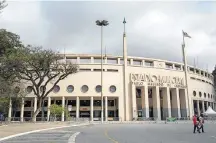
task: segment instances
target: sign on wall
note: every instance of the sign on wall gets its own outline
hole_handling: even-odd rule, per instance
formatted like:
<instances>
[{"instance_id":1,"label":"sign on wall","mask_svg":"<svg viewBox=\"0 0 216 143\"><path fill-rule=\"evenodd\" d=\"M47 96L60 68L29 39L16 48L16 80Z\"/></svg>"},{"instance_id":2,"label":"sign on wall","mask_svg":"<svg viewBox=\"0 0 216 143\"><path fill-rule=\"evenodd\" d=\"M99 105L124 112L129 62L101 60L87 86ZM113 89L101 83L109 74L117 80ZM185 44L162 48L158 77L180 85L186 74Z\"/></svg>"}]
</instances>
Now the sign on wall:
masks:
<instances>
[{"instance_id":1,"label":"sign on wall","mask_svg":"<svg viewBox=\"0 0 216 143\"><path fill-rule=\"evenodd\" d=\"M141 86L145 84L143 83L147 83L149 87L150 86L155 86L168 87L185 88L184 79L184 78L176 76L166 76L150 74L135 74L131 73L131 76L130 74L132 84L135 84L137 86Z\"/></svg>"},{"instance_id":2,"label":"sign on wall","mask_svg":"<svg viewBox=\"0 0 216 143\"><path fill-rule=\"evenodd\" d=\"M72 105L68 105L68 111L72 111Z\"/></svg>"}]
</instances>

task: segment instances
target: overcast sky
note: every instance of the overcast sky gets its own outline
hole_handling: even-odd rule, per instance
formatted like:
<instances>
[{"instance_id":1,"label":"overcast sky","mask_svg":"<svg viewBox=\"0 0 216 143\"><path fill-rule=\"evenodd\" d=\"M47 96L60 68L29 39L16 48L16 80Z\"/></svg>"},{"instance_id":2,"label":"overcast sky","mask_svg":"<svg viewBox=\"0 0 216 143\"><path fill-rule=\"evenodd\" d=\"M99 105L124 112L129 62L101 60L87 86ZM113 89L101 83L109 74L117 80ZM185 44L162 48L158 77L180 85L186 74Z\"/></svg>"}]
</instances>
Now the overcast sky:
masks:
<instances>
[{"instance_id":1,"label":"overcast sky","mask_svg":"<svg viewBox=\"0 0 216 143\"><path fill-rule=\"evenodd\" d=\"M89 54L100 54L100 27L96 26L95 21L104 19L109 21L110 25L104 28L104 43L108 54L117 55L122 55L122 45L123 24L122 22L125 16L127 22L126 26L128 49L129 56L138 56L156 58L175 61L182 62L182 53L181 49L182 37L182 29L190 35L193 39L186 39L187 56L189 64L194 65L194 57L196 60L196 66L211 71L216 63L216 2L128 2L78 2L68 1L62 2L52 1L11 1L0 15L0 28L5 28L12 32L19 34L22 41L26 44L31 44L37 46L42 46L45 48L54 49L63 52L65 47L66 53Z\"/></svg>"}]
</instances>

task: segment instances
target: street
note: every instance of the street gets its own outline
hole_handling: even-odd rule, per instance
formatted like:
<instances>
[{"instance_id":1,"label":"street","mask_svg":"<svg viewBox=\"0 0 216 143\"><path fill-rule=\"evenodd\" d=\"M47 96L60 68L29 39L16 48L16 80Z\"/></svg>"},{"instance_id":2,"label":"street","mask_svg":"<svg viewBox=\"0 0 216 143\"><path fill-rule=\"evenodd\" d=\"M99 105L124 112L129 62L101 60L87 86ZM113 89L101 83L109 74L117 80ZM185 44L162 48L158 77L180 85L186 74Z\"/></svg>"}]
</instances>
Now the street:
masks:
<instances>
[{"instance_id":1,"label":"street","mask_svg":"<svg viewBox=\"0 0 216 143\"><path fill-rule=\"evenodd\" d=\"M72 135L78 132L80 132L76 137L76 143L206 143L216 143L216 130L215 132L216 124L205 124L205 133L198 134L200 133L193 134L192 132L193 128L192 124L106 124L104 125L93 125L77 127L71 127L53 130L30 134L10 139L6 141L0 143L67 143Z\"/></svg>"}]
</instances>

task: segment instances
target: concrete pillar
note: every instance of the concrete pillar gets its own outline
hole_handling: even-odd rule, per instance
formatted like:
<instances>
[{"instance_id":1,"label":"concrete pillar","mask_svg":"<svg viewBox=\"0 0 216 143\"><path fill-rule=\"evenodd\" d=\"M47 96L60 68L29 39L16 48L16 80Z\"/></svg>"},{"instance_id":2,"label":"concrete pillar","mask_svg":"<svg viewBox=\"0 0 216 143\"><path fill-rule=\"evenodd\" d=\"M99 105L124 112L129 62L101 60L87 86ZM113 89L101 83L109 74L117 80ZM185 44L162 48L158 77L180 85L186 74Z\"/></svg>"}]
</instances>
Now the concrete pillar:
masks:
<instances>
[{"instance_id":1,"label":"concrete pillar","mask_svg":"<svg viewBox=\"0 0 216 143\"><path fill-rule=\"evenodd\" d=\"M179 94L179 89L177 88L173 89L171 89L172 95L172 106L173 104L172 108L173 106L172 110L172 114L175 118L176 117L180 118L181 116L180 109Z\"/></svg>"},{"instance_id":2,"label":"concrete pillar","mask_svg":"<svg viewBox=\"0 0 216 143\"><path fill-rule=\"evenodd\" d=\"M145 102L144 110L145 112L145 117L148 118L149 118L149 103L148 90L148 86L146 86L148 85L144 86L144 90L145 96L144 94Z\"/></svg>"},{"instance_id":3,"label":"concrete pillar","mask_svg":"<svg viewBox=\"0 0 216 143\"><path fill-rule=\"evenodd\" d=\"M117 60L117 64L121 64L121 59L119 57Z\"/></svg>"},{"instance_id":4,"label":"concrete pillar","mask_svg":"<svg viewBox=\"0 0 216 143\"><path fill-rule=\"evenodd\" d=\"M215 103L213 101L213 111L215 108Z\"/></svg>"},{"instance_id":5,"label":"concrete pillar","mask_svg":"<svg viewBox=\"0 0 216 143\"><path fill-rule=\"evenodd\" d=\"M108 100L107 96L105 96L105 121L109 120L108 119L108 106L107 102Z\"/></svg>"},{"instance_id":6,"label":"concrete pillar","mask_svg":"<svg viewBox=\"0 0 216 143\"><path fill-rule=\"evenodd\" d=\"M166 119L167 117L171 117L171 111L170 96L170 91L169 87L164 88L162 90L163 104L163 119Z\"/></svg>"},{"instance_id":7,"label":"concrete pillar","mask_svg":"<svg viewBox=\"0 0 216 143\"><path fill-rule=\"evenodd\" d=\"M11 121L11 117L12 109L12 99L10 97L9 101L9 105L8 116L8 121Z\"/></svg>"},{"instance_id":8,"label":"concrete pillar","mask_svg":"<svg viewBox=\"0 0 216 143\"><path fill-rule=\"evenodd\" d=\"M47 110L47 121L49 121L50 117L50 109L51 101L51 97L48 97L48 101Z\"/></svg>"},{"instance_id":9,"label":"concrete pillar","mask_svg":"<svg viewBox=\"0 0 216 143\"><path fill-rule=\"evenodd\" d=\"M150 118L149 117L149 106L148 91L148 86L147 85L142 87L141 88L141 94L142 92L141 96L142 110L142 117Z\"/></svg>"},{"instance_id":10,"label":"concrete pillar","mask_svg":"<svg viewBox=\"0 0 216 143\"><path fill-rule=\"evenodd\" d=\"M76 97L76 118L79 118L79 108L80 104L78 103L80 103L79 98L80 97Z\"/></svg>"},{"instance_id":11,"label":"concrete pillar","mask_svg":"<svg viewBox=\"0 0 216 143\"><path fill-rule=\"evenodd\" d=\"M159 91L159 87L157 86L152 88L152 92L153 106L153 115L155 119L160 120L161 120L161 115L160 102Z\"/></svg>"},{"instance_id":12,"label":"concrete pillar","mask_svg":"<svg viewBox=\"0 0 216 143\"><path fill-rule=\"evenodd\" d=\"M68 108L68 99L65 99L65 108L69 109Z\"/></svg>"},{"instance_id":13,"label":"concrete pillar","mask_svg":"<svg viewBox=\"0 0 216 143\"><path fill-rule=\"evenodd\" d=\"M62 107L64 110L65 106L65 97L63 95L62 100ZM65 117L64 111L62 112L61 121L64 121Z\"/></svg>"},{"instance_id":14,"label":"concrete pillar","mask_svg":"<svg viewBox=\"0 0 216 143\"><path fill-rule=\"evenodd\" d=\"M200 114L200 109L199 104L199 100L196 101L197 105L197 112L199 116Z\"/></svg>"},{"instance_id":15,"label":"concrete pillar","mask_svg":"<svg viewBox=\"0 0 216 143\"><path fill-rule=\"evenodd\" d=\"M92 95L90 103L90 116L92 122L94 120L93 113L93 106L94 100Z\"/></svg>"},{"instance_id":16,"label":"concrete pillar","mask_svg":"<svg viewBox=\"0 0 216 143\"><path fill-rule=\"evenodd\" d=\"M179 91L180 105L181 117L188 117L189 115L188 103L188 99L186 95L186 89L179 89Z\"/></svg>"},{"instance_id":17,"label":"concrete pillar","mask_svg":"<svg viewBox=\"0 0 216 143\"><path fill-rule=\"evenodd\" d=\"M136 87L133 83L132 85L132 95L131 93L132 97L132 119L137 119L137 111L136 98Z\"/></svg>"},{"instance_id":18,"label":"concrete pillar","mask_svg":"<svg viewBox=\"0 0 216 143\"><path fill-rule=\"evenodd\" d=\"M20 121L23 122L24 120L24 105L25 101L23 97L21 100L21 104L20 117Z\"/></svg>"},{"instance_id":19,"label":"concrete pillar","mask_svg":"<svg viewBox=\"0 0 216 143\"><path fill-rule=\"evenodd\" d=\"M205 110L204 101L202 101L202 111L204 114Z\"/></svg>"}]
</instances>

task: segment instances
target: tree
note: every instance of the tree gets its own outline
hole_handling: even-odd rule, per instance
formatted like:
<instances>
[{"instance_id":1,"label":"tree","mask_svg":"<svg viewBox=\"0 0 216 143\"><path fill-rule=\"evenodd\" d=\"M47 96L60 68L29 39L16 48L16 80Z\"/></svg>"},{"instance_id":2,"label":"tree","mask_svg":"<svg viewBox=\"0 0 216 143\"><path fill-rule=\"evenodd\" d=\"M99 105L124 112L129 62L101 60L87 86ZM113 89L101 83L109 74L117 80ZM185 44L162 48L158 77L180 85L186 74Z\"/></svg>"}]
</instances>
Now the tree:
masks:
<instances>
[{"instance_id":1,"label":"tree","mask_svg":"<svg viewBox=\"0 0 216 143\"><path fill-rule=\"evenodd\" d=\"M7 85L5 84L0 86L0 112L4 114L5 117L7 117L9 109L10 103L10 99L12 103L12 105L13 116L14 118L17 111L21 106L22 100L23 97L24 99L27 94L26 90L25 89L22 84L17 84L17 83L13 85ZM3 82L1 80L1 83L7 83L7 81Z\"/></svg>"},{"instance_id":2,"label":"tree","mask_svg":"<svg viewBox=\"0 0 216 143\"><path fill-rule=\"evenodd\" d=\"M0 2L0 12L1 14L1 10L5 8L7 5L5 0L1 1Z\"/></svg>"},{"instance_id":3,"label":"tree","mask_svg":"<svg viewBox=\"0 0 216 143\"><path fill-rule=\"evenodd\" d=\"M8 31L4 29L0 29L0 56L2 56L2 55L7 53L9 54L18 47L23 47L23 45L21 41L20 40L20 36L14 33Z\"/></svg>"},{"instance_id":4,"label":"tree","mask_svg":"<svg viewBox=\"0 0 216 143\"><path fill-rule=\"evenodd\" d=\"M49 108L50 109L50 113L51 117L54 117L54 122L56 119L56 117L61 117L62 112L65 112L65 108L61 108L63 107L56 104L52 104Z\"/></svg>"},{"instance_id":5,"label":"tree","mask_svg":"<svg viewBox=\"0 0 216 143\"><path fill-rule=\"evenodd\" d=\"M4 114L7 114L9 105L9 99L12 98L13 100L13 104L14 110L17 110L19 108L21 99L20 98L24 95L22 95L19 93L14 94L14 91L13 91L15 87L13 86L16 84L20 84L14 77L8 70L1 66L0 69L0 97L2 102L0 102L0 106L2 110L3 113L4 111ZM16 34L8 31L4 29L0 29L0 63L2 63L3 56L5 56L5 57L12 52L18 47L23 47L21 40L20 42L20 37ZM0 11L3 7L7 6L5 4L5 1L0 1ZM20 90L23 91L23 89Z\"/></svg>"},{"instance_id":6,"label":"tree","mask_svg":"<svg viewBox=\"0 0 216 143\"><path fill-rule=\"evenodd\" d=\"M39 47L34 47L28 46L26 47L22 47L18 48L7 56L4 56L2 64L2 68L7 71L8 74L12 77L22 82L26 82L31 85L31 87L39 102L37 109L34 113L32 119L32 121L36 121L36 117L41 110L42 104L44 100L51 92L60 81L63 80L68 77L68 76L77 72L78 66L69 62L65 63L61 62L62 58L59 54L51 50L43 50L43 49Z\"/></svg>"},{"instance_id":7,"label":"tree","mask_svg":"<svg viewBox=\"0 0 216 143\"><path fill-rule=\"evenodd\" d=\"M67 108L63 108L62 106L56 104L52 104L49 108L51 117L55 119L53 120L56 121L56 117L61 117L61 114L64 112L66 119L67 120L71 119L70 118L70 114Z\"/></svg>"}]
</instances>

